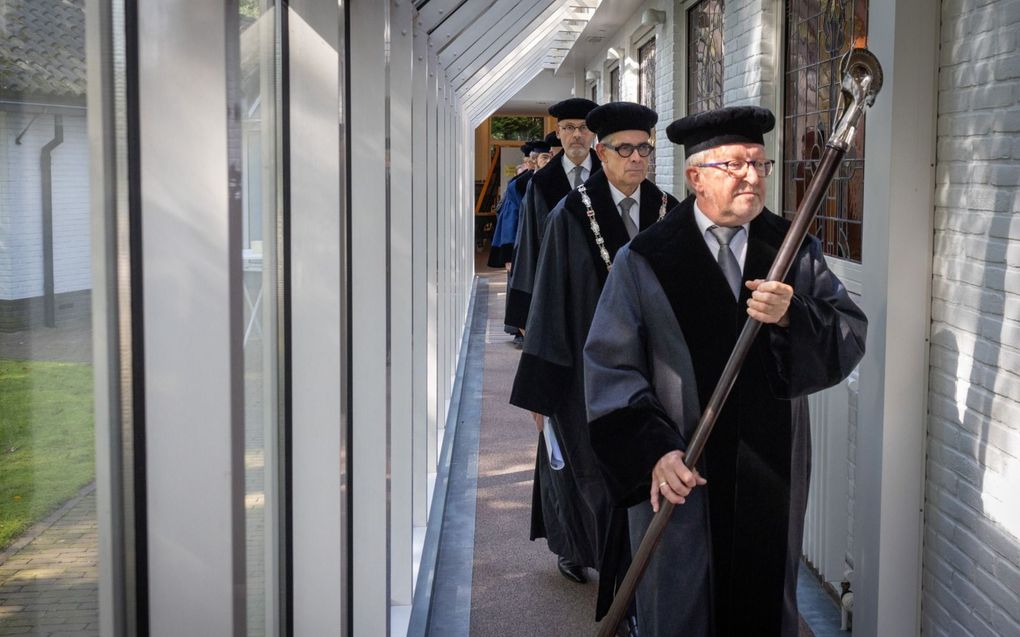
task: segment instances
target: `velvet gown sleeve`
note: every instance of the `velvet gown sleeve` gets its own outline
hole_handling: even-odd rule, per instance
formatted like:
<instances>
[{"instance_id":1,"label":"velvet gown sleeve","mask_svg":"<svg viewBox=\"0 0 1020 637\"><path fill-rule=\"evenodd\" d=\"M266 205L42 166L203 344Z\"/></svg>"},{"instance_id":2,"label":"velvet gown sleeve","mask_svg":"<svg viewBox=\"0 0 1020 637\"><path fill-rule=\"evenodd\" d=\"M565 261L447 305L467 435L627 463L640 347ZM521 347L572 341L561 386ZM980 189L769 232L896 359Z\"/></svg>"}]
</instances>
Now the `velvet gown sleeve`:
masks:
<instances>
[{"instance_id":1,"label":"velvet gown sleeve","mask_svg":"<svg viewBox=\"0 0 1020 637\"><path fill-rule=\"evenodd\" d=\"M686 443L656 396L648 354L647 327L641 308L641 278L634 267L634 260L640 258L625 247L618 252L599 301L584 349L584 368L586 399L591 441L613 499L618 506L632 506L647 499L651 471L657 461L669 451L686 449Z\"/></svg>"},{"instance_id":2,"label":"velvet gown sleeve","mask_svg":"<svg viewBox=\"0 0 1020 637\"><path fill-rule=\"evenodd\" d=\"M768 325L772 364L767 366L771 388L777 397L790 398L807 395L838 384L850 374L864 355L867 323L864 313L851 299L844 285L827 267L819 241L811 237L802 249L787 281L794 286L794 294L788 312L790 323L786 329Z\"/></svg>"},{"instance_id":3,"label":"velvet gown sleeve","mask_svg":"<svg viewBox=\"0 0 1020 637\"><path fill-rule=\"evenodd\" d=\"M570 254L569 237L565 224L569 223L561 202L549 215L546 231L538 255L535 280L531 300L532 309L528 316L522 354L513 385L510 402L516 406L549 416L554 415L566 394L574 374L574 354L571 343L575 342L570 330L575 326L572 322L569 288L570 267L566 261Z\"/></svg>"}]
</instances>

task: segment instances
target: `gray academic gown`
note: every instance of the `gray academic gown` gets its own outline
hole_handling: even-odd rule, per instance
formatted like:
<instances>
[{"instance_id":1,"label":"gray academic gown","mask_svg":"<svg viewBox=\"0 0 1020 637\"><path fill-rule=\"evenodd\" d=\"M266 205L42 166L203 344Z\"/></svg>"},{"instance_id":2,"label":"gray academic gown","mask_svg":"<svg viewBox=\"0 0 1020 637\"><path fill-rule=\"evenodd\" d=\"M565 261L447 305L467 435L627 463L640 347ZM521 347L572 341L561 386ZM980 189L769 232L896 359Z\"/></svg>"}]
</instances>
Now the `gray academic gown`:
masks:
<instances>
[{"instance_id":1,"label":"gray academic gown","mask_svg":"<svg viewBox=\"0 0 1020 637\"><path fill-rule=\"evenodd\" d=\"M526 327L537 268L537 264L547 217L549 213L573 188L564 169L562 157L558 155L541 169L535 172L527 187L519 211L518 232L513 253L512 271L510 276L504 321L506 325L522 328ZM591 161L589 178L601 169L601 163L594 150L588 150Z\"/></svg>"},{"instance_id":2,"label":"gray academic gown","mask_svg":"<svg viewBox=\"0 0 1020 637\"><path fill-rule=\"evenodd\" d=\"M802 245L787 280L794 288L789 328L762 327L706 447L699 470L709 481L676 510L636 595L642 637L761 635L797 636L796 583L810 470L810 433L806 395L839 383L854 369L864 353L866 318L825 263L819 242L811 236ZM693 198L686 199L663 220L618 253L595 314L584 351L587 404L592 443L616 503L629 507L632 546L636 549L653 515L648 503L651 467L668 451L685 448L746 318L746 288L736 301L693 219ZM750 225L743 280L764 278L790 223L765 210Z\"/></svg>"},{"instance_id":3,"label":"gray academic gown","mask_svg":"<svg viewBox=\"0 0 1020 637\"><path fill-rule=\"evenodd\" d=\"M543 439L537 456L532 516L532 539L546 536L551 551L598 570L605 559L612 565L629 560L625 521L610 538L613 505L591 448L585 408L582 352L592 317L609 270L600 255L579 190L567 195L549 214L540 252L521 358L509 402L522 408L551 416L553 428L564 454L566 467L558 472L550 469ZM599 170L585 184L610 259L630 239L611 193L606 174ZM636 195L641 230L656 223L662 213L676 205L676 199L661 192L653 183L645 179ZM599 578L609 588L600 592L605 605L612 599L612 579Z\"/></svg>"}]
</instances>

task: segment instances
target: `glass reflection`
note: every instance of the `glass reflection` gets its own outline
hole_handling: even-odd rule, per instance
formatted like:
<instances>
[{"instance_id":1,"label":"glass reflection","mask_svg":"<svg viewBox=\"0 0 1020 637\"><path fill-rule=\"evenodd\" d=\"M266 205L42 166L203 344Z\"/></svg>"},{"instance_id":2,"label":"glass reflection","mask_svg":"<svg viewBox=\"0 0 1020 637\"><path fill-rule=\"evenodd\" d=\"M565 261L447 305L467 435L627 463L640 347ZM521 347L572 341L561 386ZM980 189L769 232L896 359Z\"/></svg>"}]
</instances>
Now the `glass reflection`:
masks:
<instances>
[{"instance_id":1,"label":"glass reflection","mask_svg":"<svg viewBox=\"0 0 1020 637\"><path fill-rule=\"evenodd\" d=\"M277 424L276 253L277 242L276 87L277 37L272 0L244 0L239 4L240 42L239 63L241 122L240 136L242 227L241 259L243 275L243 322L245 406L245 494L247 594L247 635L258 636L275 633L278 625L278 504Z\"/></svg>"},{"instance_id":2,"label":"glass reflection","mask_svg":"<svg viewBox=\"0 0 1020 637\"><path fill-rule=\"evenodd\" d=\"M9 0L0 5L0 325L0 635L47 635L58 631L78 635L98 635L97 551L91 310L92 292L89 196L89 154L85 102L85 18L82 0Z\"/></svg>"}]
</instances>

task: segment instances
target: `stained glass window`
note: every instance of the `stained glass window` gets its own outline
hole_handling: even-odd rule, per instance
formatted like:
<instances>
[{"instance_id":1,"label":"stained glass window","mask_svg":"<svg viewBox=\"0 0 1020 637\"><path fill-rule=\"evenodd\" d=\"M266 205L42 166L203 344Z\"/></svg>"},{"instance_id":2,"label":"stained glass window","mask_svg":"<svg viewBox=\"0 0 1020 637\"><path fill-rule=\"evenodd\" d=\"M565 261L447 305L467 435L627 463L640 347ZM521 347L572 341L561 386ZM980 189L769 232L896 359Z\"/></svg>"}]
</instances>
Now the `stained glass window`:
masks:
<instances>
[{"instance_id":1,"label":"stained glass window","mask_svg":"<svg viewBox=\"0 0 1020 637\"><path fill-rule=\"evenodd\" d=\"M619 65L610 70L609 77L610 101L612 102L619 101L620 97L620 72Z\"/></svg>"},{"instance_id":2,"label":"stained glass window","mask_svg":"<svg viewBox=\"0 0 1020 637\"><path fill-rule=\"evenodd\" d=\"M687 113L692 114L717 108L723 106L724 53L723 48L723 26L724 4L723 0L703 0L688 10L688 44Z\"/></svg>"},{"instance_id":3,"label":"stained glass window","mask_svg":"<svg viewBox=\"0 0 1020 637\"><path fill-rule=\"evenodd\" d=\"M654 110L656 109L655 89L656 55L656 41L654 37L638 48L638 95L640 103ZM655 157L654 152L649 158L648 179L655 181Z\"/></svg>"},{"instance_id":4,"label":"stained glass window","mask_svg":"<svg viewBox=\"0 0 1020 637\"><path fill-rule=\"evenodd\" d=\"M800 0L788 3L786 15L785 83L783 216L792 217L804 195L835 122L840 83L840 59L852 46L865 46L867 38L868 1ZM864 123L862 123L847 154L823 200L811 232L821 240L825 254L856 262L861 262L864 179Z\"/></svg>"}]
</instances>

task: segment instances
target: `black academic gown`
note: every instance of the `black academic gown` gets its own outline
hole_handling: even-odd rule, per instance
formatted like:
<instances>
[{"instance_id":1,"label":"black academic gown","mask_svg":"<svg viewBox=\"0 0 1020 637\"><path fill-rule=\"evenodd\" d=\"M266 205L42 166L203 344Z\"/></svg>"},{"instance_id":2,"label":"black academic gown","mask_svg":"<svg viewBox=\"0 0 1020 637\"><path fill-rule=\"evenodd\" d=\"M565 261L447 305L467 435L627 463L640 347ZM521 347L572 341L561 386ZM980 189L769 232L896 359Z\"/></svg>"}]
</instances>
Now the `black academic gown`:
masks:
<instances>
[{"instance_id":1,"label":"black academic gown","mask_svg":"<svg viewBox=\"0 0 1020 637\"><path fill-rule=\"evenodd\" d=\"M527 322L543 233L548 214L573 188L563 167L561 156L557 155L544 167L533 174L521 204L517 238L513 259L513 267L507 299L504 324L524 328ZM594 150L590 150L591 165L589 178L601 169L601 162Z\"/></svg>"},{"instance_id":2,"label":"black academic gown","mask_svg":"<svg viewBox=\"0 0 1020 637\"><path fill-rule=\"evenodd\" d=\"M711 635L797 635L796 579L810 471L810 432L806 395L840 383L863 357L867 320L825 263L819 242L811 236L803 243L786 281L794 287L787 328L763 325L715 426L698 469L709 481L677 508L637 595L641 635ZM747 289L735 300L693 217L693 198L688 198L659 224L638 236L617 258L593 320L585 350L585 370L592 443L616 501L629 509L633 547L639 542L652 516L648 501L650 471L658 459L671 450L685 448L746 319ZM766 210L750 223L743 279L765 278L790 223Z\"/></svg>"},{"instance_id":3,"label":"black academic gown","mask_svg":"<svg viewBox=\"0 0 1020 637\"><path fill-rule=\"evenodd\" d=\"M502 239L501 225L509 223L517 224L520 210L504 211L505 207L513 198L510 194L511 187L515 192L517 201L521 201L528 185L534 173L534 170L526 170L512 179L508 182L503 204L500 207L499 215L493 235L493 239L487 264L490 268L502 268L513 260L514 242L496 243ZM516 242L516 233L514 233L515 240Z\"/></svg>"},{"instance_id":4,"label":"black academic gown","mask_svg":"<svg viewBox=\"0 0 1020 637\"><path fill-rule=\"evenodd\" d=\"M615 528L610 524L614 508L590 445L585 407L582 353L588 330L609 269L600 254L579 190L570 192L549 215L537 265L537 272L521 358L509 402L522 408L550 416L567 465L560 471L551 470L543 439L537 456L532 509L532 539L546 536L551 550L586 566L602 570L605 562L613 572L630 559L625 516ZM601 171L593 174L585 184L610 259L630 239L610 192L607 176ZM678 202L646 179L634 197L639 202L640 229L648 228ZM614 579L600 577L600 584L610 587L599 594L604 605L611 601Z\"/></svg>"}]
</instances>

